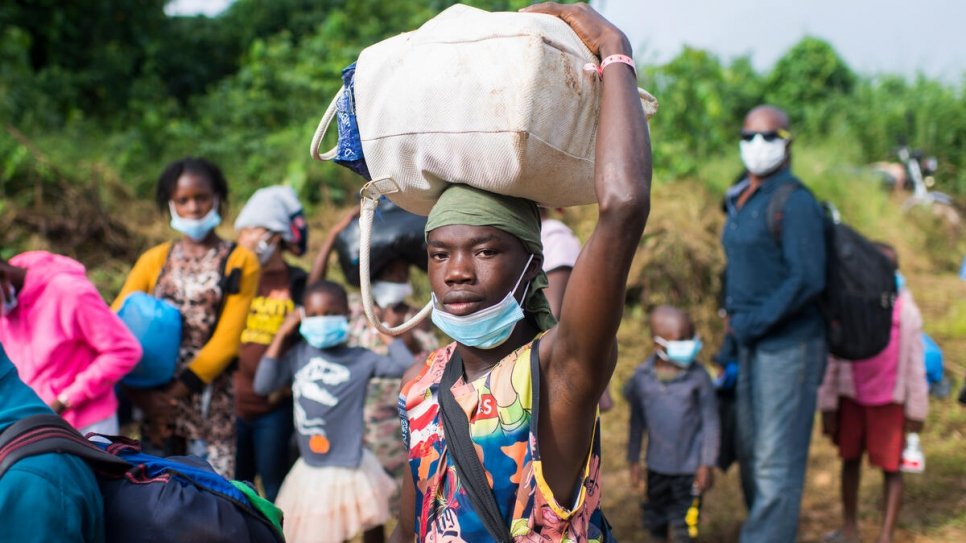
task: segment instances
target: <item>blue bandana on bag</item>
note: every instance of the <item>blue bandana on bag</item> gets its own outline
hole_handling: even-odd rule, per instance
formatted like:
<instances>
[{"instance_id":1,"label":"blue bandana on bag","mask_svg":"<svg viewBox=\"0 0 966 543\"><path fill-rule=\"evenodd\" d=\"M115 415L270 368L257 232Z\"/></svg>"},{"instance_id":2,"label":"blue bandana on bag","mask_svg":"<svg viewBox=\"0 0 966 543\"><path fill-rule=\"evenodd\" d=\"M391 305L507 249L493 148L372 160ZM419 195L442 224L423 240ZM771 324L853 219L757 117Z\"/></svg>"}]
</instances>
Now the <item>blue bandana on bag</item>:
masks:
<instances>
[{"instance_id":1,"label":"blue bandana on bag","mask_svg":"<svg viewBox=\"0 0 966 543\"><path fill-rule=\"evenodd\" d=\"M334 162L348 168L368 180L372 180L365 161L355 110L354 89L354 75L356 66L354 62L342 71L342 76L345 90L337 103L336 116L338 127L338 134L337 151Z\"/></svg>"}]
</instances>

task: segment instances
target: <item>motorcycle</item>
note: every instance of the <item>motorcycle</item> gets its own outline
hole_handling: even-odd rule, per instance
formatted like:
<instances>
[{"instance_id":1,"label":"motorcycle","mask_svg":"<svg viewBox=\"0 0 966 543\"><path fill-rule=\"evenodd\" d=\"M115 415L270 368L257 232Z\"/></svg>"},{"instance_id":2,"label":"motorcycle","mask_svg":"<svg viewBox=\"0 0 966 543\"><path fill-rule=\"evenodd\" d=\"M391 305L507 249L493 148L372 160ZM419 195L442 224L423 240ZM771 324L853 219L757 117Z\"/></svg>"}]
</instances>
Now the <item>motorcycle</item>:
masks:
<instances>
[{"instance_id":1,"label":"motorcycle","mask_svg":"<svg viewBox=\"0 0 966 543\"><path fill-rule=\"evenodd\" d=\"M955 226L962 221L952 197L944 193L930 190L936 183L934 175L938 168L938 160L934 157L929 157L919 150L912 150L905 142L901 142L895 151L899 162L880 162L872 165L873 170L881 175L886 186L896 192L912 192L902 203L903 212L920 206L929 208L933 213Z\"/></svg>"}]
</instances>

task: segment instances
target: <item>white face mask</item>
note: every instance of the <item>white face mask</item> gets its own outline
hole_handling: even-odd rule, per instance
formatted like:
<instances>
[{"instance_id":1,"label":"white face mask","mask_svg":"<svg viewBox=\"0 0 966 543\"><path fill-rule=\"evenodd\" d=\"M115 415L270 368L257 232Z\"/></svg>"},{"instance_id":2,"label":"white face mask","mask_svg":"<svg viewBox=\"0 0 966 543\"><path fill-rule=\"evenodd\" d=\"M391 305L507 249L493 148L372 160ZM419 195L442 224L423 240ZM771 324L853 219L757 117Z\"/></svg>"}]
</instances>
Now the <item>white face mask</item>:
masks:
<instances>
[{"instance_id":1,"label":"white face mask","mask_svg":"<svg viewBox=\"0 0 966 543\"><path fill-rule=\"evenodd\" d=\"M277 244L271 243L267 240L271 237L260 239L255 248L254 252L263 267L272 257L277 249Z\"/></svg>"},{"instance_id":2,"label":"white face mask","mask_svg":"<svg viewBox=\"0 0 966 543\"><path fill-rule=\"evenodd\" d=\"M413 293L413 288L408 282L402 283L398 282L380 281L374 281L371 286L371 291L373 299L378 306L382 308L387 308L392 307L402 302Z\"/></svg>"},{"instance_id":3,"label":"white face mask","mask_svg":"<svg viewBox=\"0 0 966 543\"><path fill-rule=\"evenodd\" d=\"M788 140L777 138L770 142L765 140L761 134L757 134L751 141L741 141L739 145L742 161L749 172L754 175L760 176L771 173L785 162Z\"/></svg>"}]
</instances>

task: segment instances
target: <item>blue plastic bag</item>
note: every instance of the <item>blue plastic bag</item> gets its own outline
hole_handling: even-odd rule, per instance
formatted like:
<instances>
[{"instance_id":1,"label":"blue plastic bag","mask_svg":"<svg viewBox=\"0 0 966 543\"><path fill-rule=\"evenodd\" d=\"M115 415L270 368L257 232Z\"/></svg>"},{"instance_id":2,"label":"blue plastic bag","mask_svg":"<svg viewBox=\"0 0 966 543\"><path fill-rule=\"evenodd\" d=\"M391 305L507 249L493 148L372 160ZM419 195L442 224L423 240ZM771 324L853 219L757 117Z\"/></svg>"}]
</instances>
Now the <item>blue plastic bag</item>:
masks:
<instances>
[{"instance_id":1,"label":"blue plastic bag","mask_svg":"<svg viewBox=\"0 0 966 543\"><path fill-rule=\"evenodd\" d=\"M126 385L137 388L148 388L166 384L173 378L178 358L182 331L182 318L177 308L165 301L142 292L134 292L125 299L118 315L141 344L143 352L142 358L137 365L121 382Z\"/></svg>"},{"instance_id":2,"label":"blue plastic bag","mask_svg":"<svg viewBox=\"0 0 966 543\"><path fill-rule=\"evenodd\" d=\"M943 361L943 354L941 349L935 341L923 332L922 337L924 345L925 362L927 381L931 384L940 383L943 379L944 372Z\"/></svg>"},{"instance_id":3,"label":"blue plastic bag","mask_svg":"<svg viewBox=\"0 0 966 543\"><path fill-rule=\"evenodd\" d=\"M342 77L345 90L337 103L336 116L338 127L338 138L336 155L333 161L357 173L369 181L371 177L366 164L355 110L354 87L354 76L356 64L354 63L342 70Z\"/></svg>"}]
</instances>

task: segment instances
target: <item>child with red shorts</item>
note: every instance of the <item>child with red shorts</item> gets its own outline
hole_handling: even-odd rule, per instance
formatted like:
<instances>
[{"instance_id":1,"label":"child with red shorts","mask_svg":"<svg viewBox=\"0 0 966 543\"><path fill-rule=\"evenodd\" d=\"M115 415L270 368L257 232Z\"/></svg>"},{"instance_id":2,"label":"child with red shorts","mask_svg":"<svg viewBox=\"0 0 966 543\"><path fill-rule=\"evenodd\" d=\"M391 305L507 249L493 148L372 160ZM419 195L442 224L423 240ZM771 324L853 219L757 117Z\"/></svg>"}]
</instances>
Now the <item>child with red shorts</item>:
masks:
<instances>
[{"instance_id":1,"label":"child with red shorts","mask_svg":"<svg viewBox=\"0 0 966 543\"><path fill-rule=\"evenodd\" d=\"M898 297L894 307L891 342L881 353L869 359L858 361L845 361L830 357L823 384L819 390L819 406L823 415L823 432L837 444L843 461L841 487L844 522L842 528L825 536L827 542L858 542L857 507L862 452L866 451L870 464L883 470L885 500L884 515L877 543L890 543L901 505L903 482L899 468L906 432L920 432L928 410L928 385L925 374L921 314L901 275L897 273ZM898 266L897 254L891 246L879 243L880 250Z\"/></svg>"}]
</instances>

